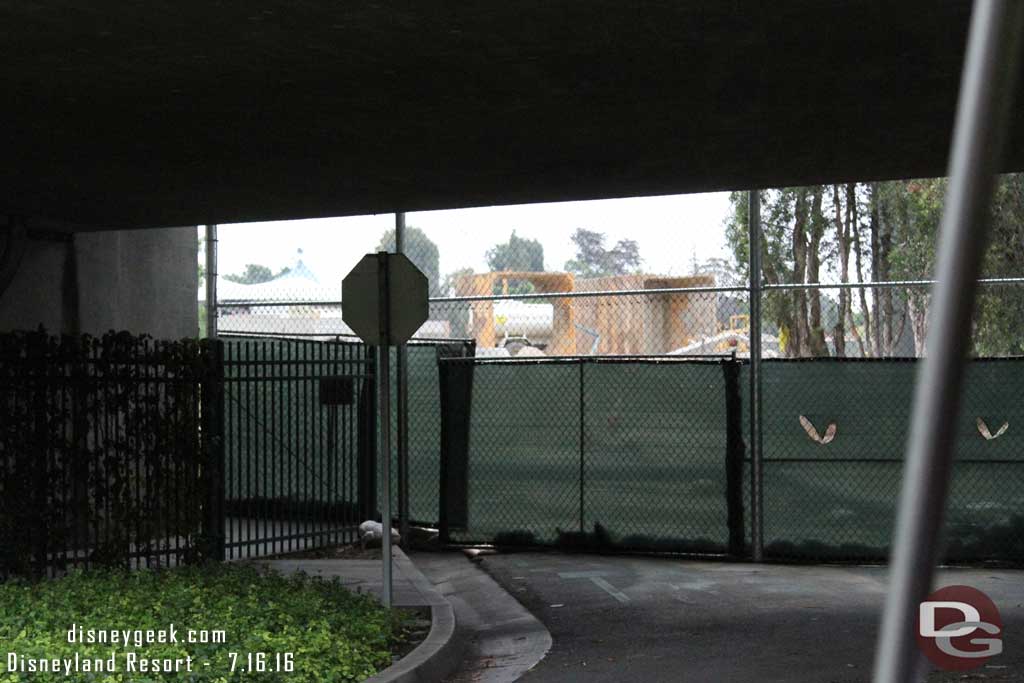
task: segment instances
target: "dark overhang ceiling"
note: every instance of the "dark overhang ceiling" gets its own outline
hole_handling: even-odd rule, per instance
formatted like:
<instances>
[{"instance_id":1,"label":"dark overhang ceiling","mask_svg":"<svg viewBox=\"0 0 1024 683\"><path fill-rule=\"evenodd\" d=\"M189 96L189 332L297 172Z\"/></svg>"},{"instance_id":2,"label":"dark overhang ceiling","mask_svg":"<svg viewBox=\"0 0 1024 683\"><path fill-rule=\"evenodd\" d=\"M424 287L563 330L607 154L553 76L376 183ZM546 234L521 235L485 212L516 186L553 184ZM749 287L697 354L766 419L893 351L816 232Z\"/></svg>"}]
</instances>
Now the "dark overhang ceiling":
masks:
<instances>
[{"instance_id":1,"label":"dark overhang ceiling","mask_svg":"<svg viewBox=\"0 0 1024 683\"><path fill-rule=\"evenodd\" d=\"M106 228L228 222L728 189L845 180L940 175L944 170L969 15L968 1L678 0L532 0L466 3L353 3L336 0L294 0L98 2L0 0L0 34L4 47L0 211ZM1024 169L1024 136L1017 116L1007 169Z\"/></svg>"}]
</instances>

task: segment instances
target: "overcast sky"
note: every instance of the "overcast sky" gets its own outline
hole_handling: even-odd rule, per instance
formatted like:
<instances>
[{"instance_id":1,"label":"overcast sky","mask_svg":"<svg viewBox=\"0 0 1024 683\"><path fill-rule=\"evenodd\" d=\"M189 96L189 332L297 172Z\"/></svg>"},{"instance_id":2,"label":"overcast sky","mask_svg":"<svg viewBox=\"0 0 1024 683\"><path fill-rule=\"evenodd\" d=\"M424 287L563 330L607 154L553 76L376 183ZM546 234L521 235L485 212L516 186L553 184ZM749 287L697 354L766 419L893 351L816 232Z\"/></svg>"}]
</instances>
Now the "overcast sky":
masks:
<instances>
[{"instance_id":1,"label":"overcast sky","mask_svg":"<svg viewBox=\"0 0 1024 683\"><path fill-rule=\"evenodd\" d=\"M700 261L713 256L729 257L724 238L724 224L729 206L727 193L704 194L524 205L407 213L407 225L422 228L439 247L441 275L468 266L479 272L486 271L485 251L497 243L506 241L514 228L519 237L538 239L543 244L546 270L559 270L576 254L568 236L578 227L605 233L608 247L623 238L637 240L647 274L688 275L694 255ZM324 285L339 282L363 254L374 251L383 233L394 226L393 213L370 216L227 225L219 226L219 270L221 274L240 273L248 263L265 265L276 271L294 263L298 249L303 249L303 259Z\"/></svg>"}]
</instances>

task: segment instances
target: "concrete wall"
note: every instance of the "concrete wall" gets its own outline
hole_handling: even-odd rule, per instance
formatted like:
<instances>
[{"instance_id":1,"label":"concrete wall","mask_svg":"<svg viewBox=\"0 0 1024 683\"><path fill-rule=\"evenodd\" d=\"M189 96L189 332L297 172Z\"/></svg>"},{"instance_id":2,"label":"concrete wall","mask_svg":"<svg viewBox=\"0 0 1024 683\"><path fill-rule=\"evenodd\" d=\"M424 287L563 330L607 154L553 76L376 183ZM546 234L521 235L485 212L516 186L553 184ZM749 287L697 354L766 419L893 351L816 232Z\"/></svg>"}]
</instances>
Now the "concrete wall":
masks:
<instances>
[{"instance_id":1,"label":"concrete wall","mask_svg":"<svg viewBox=\"0 0 1024 683\"><path fill-rule=\"evenodd\" d=\"M149 334L156 338L196 337L198 333L197 288L197 234L194 226L178 228L76 233L66 242L47 240L30 240L23 260L10 286L0 296L0 331L37 328L41 323L50 332L102 334L113 329Z\"/></svg>"}]
</instances>

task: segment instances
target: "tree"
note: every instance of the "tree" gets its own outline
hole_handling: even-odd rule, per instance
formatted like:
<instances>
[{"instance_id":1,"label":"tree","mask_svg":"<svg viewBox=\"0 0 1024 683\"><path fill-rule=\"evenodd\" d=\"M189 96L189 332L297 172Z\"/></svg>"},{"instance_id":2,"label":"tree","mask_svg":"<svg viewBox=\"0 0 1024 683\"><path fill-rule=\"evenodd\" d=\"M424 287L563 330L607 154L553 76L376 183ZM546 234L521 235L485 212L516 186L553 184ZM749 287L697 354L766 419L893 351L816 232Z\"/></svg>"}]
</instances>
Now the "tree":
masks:
<instances>
[{"instance_id":1,"label":"tree","mask_svg":"<svg viewBox=\"0 0 1024 683\"><path fill-rule=\"evenodd\" d=\"M435 297L441 294L439 255L439 250L437 246L421 229L411 226L406 226L404 233L404 253L428 278L430 296ZM378 243L377 250L382 251L394 252L396 248L395 229L386 230Z\"/></svg>"},{"instance_id":2,"label":"tree","mask_svg":"<svg viewBox=\"0 0 1024 683\"><path fill-rule=\"evenodd\" d=\"M934 278L938 230L945 200L946 180L941 178L762 190L762 260L764 281L773 284L812 284L818 282L822 267L841 283L885 282ZM911 341L914 354L924 355L930 304L930 287L912 285L896 287L840 289L835 301L813 287L766 293L763 305L766 329L777 324L784 353L791 356L845 354L850 339L861 356L885 357L907 351ZM984 272L989 277L1019 277L1024 269L1024 174L1002 176L997 183L992 205L992 242L985 255ZM974 317L973 348L976 355L1003 355L1024 353L1024 289L987 286L981 289ZM743 271L748 260L747 221L747 193L733 193L725 231L739 270Z\"/></svg>"},{"instance_id":3,"label":"tree","mask_svg":"<svg viewBox=\"0 0 1024 683\"><path fill-rule=\"evenodd\" d=\"M472 331L469 327L469 316L471 305L466 302L440 302L432 305L431 318L449 320L451 334L455 337L472 337ZM455 297L465 293L457 290L457 283L460 278L474 275L473 269L467 267L459 269L447 274L444 279L441 290L443 296Z\"/></svg>"},{"instance_id":4,"label":"tree","mask_svg":"<svg viewBox=\"0 0 1024 683\"><path fill-rule=\"evenodd\" d=\"M270 268L259 264L247 264L243 273L239 274L228 274L223 277L229 281L242 284L256 284L273 280L275 276Z\"/></svg>"},{"instance_id":5,"label":"tree","mask_svg":"<svg viewBox=\"0 0 1024 683\"><path fill-rule=\"evenodd\" d=\"M486 260L491 271L517 271L540 272L544 271L543 254L543 247L539 241L519 238L513 230L508 242L497 244L486 252ZM514 294L525 294L533 292L535 288L532 283L527 280L515 280L507 282L507 293ZM503 293L505 283L495 282L493 294Z\"/></svg>"},{"instance_id":6,"label":"tree","mask_svg":"<svg viewBox=\"0 0 1024 683\"><path fill-rule=\"evenodd\" d=\"M524 239L517 236L513 229L508 242L497 244L486 252L486 260L489 267L492 271L517 271L540 272L544 271L544 257L542 244L536 240Z\"/></svg>"},{"instance_id":7,"label":"tree","mask_svg":"<svg viewBox=\"0 0 1024 683\"><path fill-rule=\"evenodd\" d=\"M565 270L583 277L598 277L640 273L642 264L638 243L634 240L625 239L618 242L610 249L605 249L605 234L580 228L571 235L571 240L576 246L576 258L565 263Z\"/></svg>"},{"instance_id":8,"label":"tree","mask_svg":"<svg viewBox=\"0 0 1024 683\"><path fill-rule=\"evenodd\" d=\"M835 196L827 187L821 185L761 191L762 217L762 274L765 282L772 284L815 284L821 281L823 245L830 244L833 224L828 218L826 200L829 195ZM773 291L764 297L763 314L768 322L764 328L776 328L779 334L781 350L787 355L796 357L829 355L825 321L840 317L839 307L818 288L795 288L788 291ZM726 223L726 235L739 268L745 270L749 253L747 234L748 196L745 191L731 194L732 213ZM845 350L845 335L840 331L837 339L835 326L831 326L834 348Z\"/></svg>"},{"instance_id":9,"label":"tree","mask_svg":"<svg viewBox=\"0 0 1024 683\"><path fill-rule=\"evenodd\" d=\"M460 278L471 276L475 273L472 268L466 267L454 271L446 275L442 287L442 296L447 296L451 297L458 296L465 293L460 293L457 289L457 283Z\"/></svg>"},{"instance_id":10,"label":"tree","mask_svg":"<svg viewBox=\"0 0 1024 683\"><path fill-rule=\"evenodd\" d=\"M745 268L742 272L733 263L726 259L718 257L711 257L702 262L698 262L694 259L691 268L691 275L698 276L713 276L717 286L726 287L741 287L745 285Z\"/></svg>"}]
</instances>

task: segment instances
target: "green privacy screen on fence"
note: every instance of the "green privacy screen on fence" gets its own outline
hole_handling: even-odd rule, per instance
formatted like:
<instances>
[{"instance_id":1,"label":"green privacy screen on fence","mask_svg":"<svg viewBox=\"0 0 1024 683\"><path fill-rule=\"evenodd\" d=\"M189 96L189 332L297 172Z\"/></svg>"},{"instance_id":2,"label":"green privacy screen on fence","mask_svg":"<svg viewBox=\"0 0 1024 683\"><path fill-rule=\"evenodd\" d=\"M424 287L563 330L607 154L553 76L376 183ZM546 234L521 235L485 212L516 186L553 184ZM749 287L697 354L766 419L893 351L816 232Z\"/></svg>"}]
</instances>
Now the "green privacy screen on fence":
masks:
<instances>
[{"instance_id":1,"label":"green privacy screen on fence","mask_svg":"<svg viewBox=\"0 0 1024 683\"><path fill-rule=\"evenodd\" d=\"M456 341L441 348L470 368L453 383L439 373L438 345L414 345L409 348L409 494L411 519L430 524L449 521L448 539L457 543L509 543L750 556L749 365L732 359L594 358L475 360L469 347ZM898 495L917 363L911 360L771 360L763 363L762 423L765 556L776 559L877 561L886 559ZM376 433L373 354L360 345L274 340L229 340L224 357L226 502L229 516L272 520L319 519L332 530L376 515L379 484L372 465ZM1024 562L1024 408L1015 400L1024 386L1024 359L972 361L965 385L948 513L945 557L950 560ZM351 377L351 403L332 406L322 403L323 377ZM246 530L228 543L250 544L265 536ZM465 431L463 442L444 436L445 425Z\"/></svg>"},{"instance_id":2,"label":"green privacy screen on fence","mask_svg":"<svg viewBox=\"0 0 1024 683\"><path fill-rule=\"evenodd\" d=\"M715 553L730 552L730 524L743 523L749 541L749 459L742 477L734 464L744 445L728 438L738 427L749 442L749 365L737 372L738 395L729 403L727 360L564 359L541 361L474 361L471 389L448 388L463 393L462 400L448 400L445 416L469 410L467 519L448 530L452 542L489 542ZM885 560L899 489L917 363L910 361L798 360L763 363L764 530L766 556L781 559L832 560ZM947 523L946 559L956 561L1024 561L1024 410L1015 399L1024 385L1024 361L974 360L967 374Z\"/></svg>"},{"instance_id":3,"label":"green privacy screen on fence","mask_svg":"<svg viewBox=\"0 0 1024 683\"><path fill-rule=\"evenodd\" d=\"M440 390L438 380L438 351L458 356L473 356L473 341L453 340L433 342L414 342L407 345L408 417L408 447L409 517L414 523L435 526L438 522L438 508L441 430ZM392 347L390 361L392 397L391 441L392 485L392 509L394 516L398 518L398 430L397 377L398 367L396 351ZM377 501L383 495L379 476L377 486Z\"/></svg>"},{"instance_id":4,"label":"green privacy screen on fence","mask_svg":"<svg viewBox=\"0 0 1024 683\"><path fill-rule=\"evenodd\" d=\"M449 401L446 416L470 409L466 524L452 524L448 536L455 542L501 542L551 544L567 547L615 547L723 554L729 550L730 518L726 495L729 452L738 465L743 453L737 413L728 417L725 365L734 361L715 360L578 358L531 361L474 361L471 396ZM734 467L734 490L739 488L739 467Z\"/></svg>"},{"instance_id":5,"label":"green privacy screen on fence","mask_svg":"<svg viewBox=\"0 0 1024 683\"><path fill-rule=\"evenodd\" d=\"M771 361L763 363L762 426L764 457L764 515L765 553L768 557L822 559L882 559L887 555L900 487L917 362L894 360L829 360ZM946 559L953 561L1024 561L1024 408L1019 399L1024 383L1024 361L1017 359L984 359L969 363L958 425L955 460L946 517ZM749 386L748 368L744 369L742 385ZM835 433L830 441L825 434L833 424Z\"/></svg>"}]
</instances>

